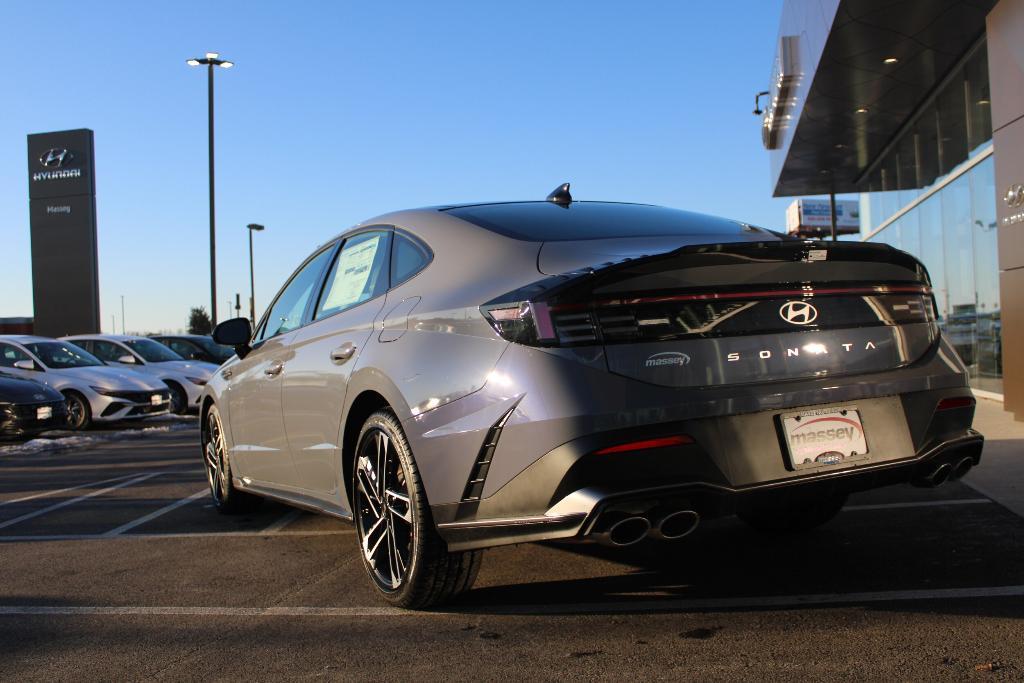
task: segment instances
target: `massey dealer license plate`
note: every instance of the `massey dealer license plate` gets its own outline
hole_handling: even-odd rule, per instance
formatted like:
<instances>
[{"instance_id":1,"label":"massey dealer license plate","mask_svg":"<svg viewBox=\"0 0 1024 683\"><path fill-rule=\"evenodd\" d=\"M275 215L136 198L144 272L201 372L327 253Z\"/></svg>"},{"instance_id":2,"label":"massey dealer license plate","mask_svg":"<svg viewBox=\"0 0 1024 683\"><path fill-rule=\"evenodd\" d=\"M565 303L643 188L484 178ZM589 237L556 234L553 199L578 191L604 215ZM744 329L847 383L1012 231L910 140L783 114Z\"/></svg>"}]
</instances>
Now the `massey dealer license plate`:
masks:
<instances>
[{"instance_id":1,"label":"massey dealer license plate","mask_svg":"<svg viewBox=\"0 0 1024 683\"><path fill-rule=\"evenodd\" d=\"M42 406L37 408L37 420L46 420L51 419L53 414L53 410L52 406Z\"/></svg>"},{"instance_id":2,"label":"massey dealer license plate","mask_svg":"<svg viewBox=\"0 0 1024 683\"><path fill-rule=\"evenodd\" d=\"M868 452L865 435L858 411L851 407L814 409L784 414L781 420L792 466L797 469L839 464L867 458Z\"/></svg>"}]
</instances>

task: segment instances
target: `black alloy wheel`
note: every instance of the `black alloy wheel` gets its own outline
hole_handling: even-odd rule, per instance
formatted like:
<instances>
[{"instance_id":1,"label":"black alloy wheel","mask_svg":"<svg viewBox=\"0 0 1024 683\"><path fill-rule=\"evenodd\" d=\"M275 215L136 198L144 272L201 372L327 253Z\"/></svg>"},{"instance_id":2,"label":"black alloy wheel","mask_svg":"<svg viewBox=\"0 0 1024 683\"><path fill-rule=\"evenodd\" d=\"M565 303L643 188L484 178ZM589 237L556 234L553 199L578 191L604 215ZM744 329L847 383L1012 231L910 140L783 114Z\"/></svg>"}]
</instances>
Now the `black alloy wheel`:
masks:
<instances>
[{"instance_id":1,"label":"black alloy wheel","mask_svg":"<svg viewBox=\"0 0 1024 683\"><path fill-rule=\"evenodd\" d=\"M232 479L230 460L219 412L215 406L211 406L207 414L206 426L202 434L202 446L205 468L213 502L216 509L225 514L233 514L250 511L262 503L262 498L236 489Z\"/></svg>"},{"instance_id":2,"label":"black alloy wheel","mask_svg":"<svg viewBox=\"0 0 1024 683\"><path fill-rule=\"evenodd\" d=\"M170 394L170 412L174 414L185 414L188 409L188 400L186 390L177 384L169 381L167 384Z\"/></svg>"},{"instance_id":3,"label":"black alloy wheel","mask_svg":"<svg viewBox=\"0 0 1024 683\"><path fill-rule=\"evenodd\" d=\"M413 455L397 418L390 411L378 411L367 419L358 437L352 474L353 512L360 554L365 570L379 593L387 602L400 607L419 609L440 604L469 589L478 574L483 551L450 552L435 527Z\"/></svg>"},{"instance_id":4,"label":"black alloy wheel","mask_svg":"<svg viewBox=\"0 0 1024 683\"><path fill-rule=\"evenodd\" d=\"M88 427L91 421L91 410L89 405L85 398L79 394L74 392L65 393L65 402L67 414L67 423L69 428L76 431L84 430Z\"/></svg>"},{"instance_id":5,"label":"black alloy wheel","mask_svg":"<svg viewBox=\"0 0 1024 683\"><path fill-rule=\"evenodd\" d=\"M400 588L411 563L415 526L411 508L407 474L390 435L382 429L375 427L365 432L359 446L355 470L359 533L363 555L371 577L381 590L390 592Z\"/></svg>"}]
</instances>

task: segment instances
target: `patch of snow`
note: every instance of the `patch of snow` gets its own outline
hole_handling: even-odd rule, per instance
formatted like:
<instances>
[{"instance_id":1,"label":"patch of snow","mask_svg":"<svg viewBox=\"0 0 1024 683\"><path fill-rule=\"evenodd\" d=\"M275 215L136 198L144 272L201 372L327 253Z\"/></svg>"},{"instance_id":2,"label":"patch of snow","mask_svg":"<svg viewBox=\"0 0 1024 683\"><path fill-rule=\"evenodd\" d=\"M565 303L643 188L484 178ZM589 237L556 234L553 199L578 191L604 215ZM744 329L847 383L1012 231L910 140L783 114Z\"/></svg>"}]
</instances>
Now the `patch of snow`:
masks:
<instances>
[{"instance_id":1,"label":"patch of snow","mask_svg":"<svg viewBox=\"0 0 1024 683\"><path fill-rule=\"evenodd\" d=\"M57 431L47 432L48 437L37 437L24 442L8 445L0 445L0 456L29 455L40 453L49 453L89 447L104 443L140 438L157 433L166 433L194 429L198 426L196 420L174 416L176 420L170 424L138 428L139 427L112 430L80 433L67 431Z\"/></svg>"}]
</instances>

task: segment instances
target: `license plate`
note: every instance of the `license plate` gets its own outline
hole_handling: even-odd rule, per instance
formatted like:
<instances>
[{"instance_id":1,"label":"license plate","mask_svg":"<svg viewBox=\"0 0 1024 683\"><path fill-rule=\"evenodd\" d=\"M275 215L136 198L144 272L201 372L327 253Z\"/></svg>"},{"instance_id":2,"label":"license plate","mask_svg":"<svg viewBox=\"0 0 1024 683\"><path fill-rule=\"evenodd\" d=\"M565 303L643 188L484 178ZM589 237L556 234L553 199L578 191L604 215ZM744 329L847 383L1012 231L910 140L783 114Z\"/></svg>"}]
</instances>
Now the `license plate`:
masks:
<instances>
[{"instance_id":1,"label":"license plate","mask_svg":"<svg viewBox=\"0 0 1024 683\"><path fill-rule=\"evenodd\" d=\"M866 459L868 452L865 435L858 411L852 407L814 409L784 414L781 420L792 466L797 469L835 465Z\"/></svg>"},{"instance_id":2,"label":"license plate","mask_svg":"<svg viewBox=\"0 0 1024 683\"><path fill-rule=\"evenodd\" d=\"M42 406L37 408L36 415L38 421L47 420L52 418L53 414L53 410L52 406Z\"/></svg>"},{"instance_id":3,"label":"license plate","mask_svg":"<svg viewBox=\"0 0 1024 683\"><path fill-rule=\"evenodd\" d=\"M159 394L154 394L151 398L151 405L161 405L164 401L163 396Z\"/></svg>"}]
</instances>

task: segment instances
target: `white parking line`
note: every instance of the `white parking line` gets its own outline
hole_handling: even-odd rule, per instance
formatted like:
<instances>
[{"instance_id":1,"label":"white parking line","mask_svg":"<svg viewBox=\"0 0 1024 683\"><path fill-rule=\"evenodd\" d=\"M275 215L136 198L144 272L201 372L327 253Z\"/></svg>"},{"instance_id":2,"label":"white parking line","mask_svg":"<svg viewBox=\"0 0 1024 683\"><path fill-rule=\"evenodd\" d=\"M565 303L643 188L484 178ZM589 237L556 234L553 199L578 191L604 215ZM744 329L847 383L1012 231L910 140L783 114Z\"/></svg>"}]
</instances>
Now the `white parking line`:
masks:
<instances>
[{"instance_id":1,"label":"white parking line","mask_svg":"<svg viewBox=\"0 0 1024 683\"><path fill-rule=\"evenodd\" d=\"M124 524L101 535L103 537L115 537L144 524L208 494L210 490L205 488L186 497L165 506L155 511Z\"/></svg>"},{"instance_id":2,"label":"white parking line","mask_svg":"<svg viewBox=\"0 0 1024 683\"><path fill-rule=\"evenodd\" d=\"M0 543L21 542L71 541L94 540L120 540L124 539L145 540L185 539L202 538L265 537L305 537L347 535L354 534L355 529L326 529L328 530L284 531L268 533L261 531L201 532L135 534L123 533L115 536L107 535L109 532L101 534L61 534L39 535L14 535L0 536Z\"/></svg>"},{"instance_id":3,"label":"white parking line","mask_svg":"<svg viewBox=\"0 0 1024 683\"><path fill-rule=\"evenodd\" d=\"M929 507L936 507L958 505L989 504L994 502L987 498L971 498L969 499L955 499L928 501L923 501L896 503L847 506L843 508L843 512L908 508Z\"/></svg>"},{"instance_id":4,"label":"white parking line","mask_svg":"<svg viewBox=\"0 0 1024 683\"><path fill-rule=\"evenodd\" d=\"M271 524L261 531L265 534L273 534L281 532L285 527L303 515L303 511L297 509L293 509Z\"/></svg>"},{"instance_id":5,"label":"white parking line","mask_svg":"<svg viewBox=\"0 0 1024 683\"><path fill-rule=\"evenodd\" d=\"M855 605L894 602L1011 597L1024 597L1024 585L864 592L840 594L822 594L693 599L652 599L640 601L521 605L499 605L472 607L457 611L413 611L381 606L333 607L283 606L271 607L167 606L66 606L0 605L0 616L13 615L74 616L79 615L142 616L220 616L233 617L276 616L369 617L382 616L427 617L475 614L518 615L592 614L730 610L737 609L773 609L831 605Z\"/></svg>"},{"instance_id":6,"label":"white parking line","mask_svg":"<svg viewBox=\"0 0 1024 683\"><path fill-rule=\"evenodd\" d=\"M162 473L159 472L153 472L137 476L109 487L91 492L87 494L63 501L39 510L34 511L4 522L0 524L0 529L6 528L22 522L74 504L109 492L123 487L133 485Z\"/></svg>"},{"instance_id":7,"label":"white parking line","mask_svg":"<svg viewBox=\"0 0 1024 683\"><path fill-rule=\"evenodd\" d=\"M126 474L117 477L89 483L82 484L75 486L57 490L48 491L10 500L0 501L0 507L6 505L18 503L56 495L63 493L97 486L125 479L134 475Z\"/></svg>"}]
</instances>

